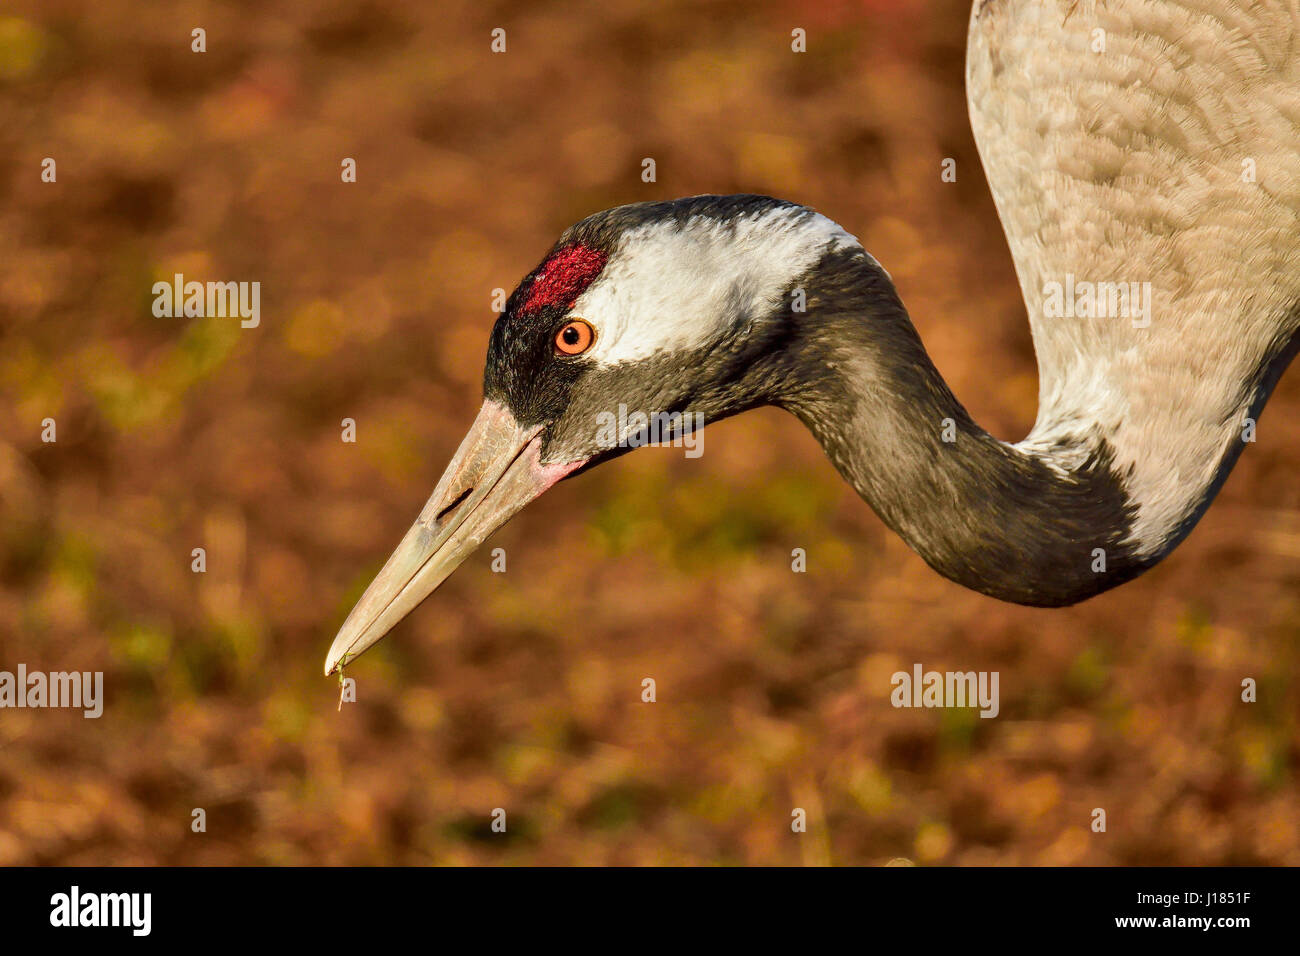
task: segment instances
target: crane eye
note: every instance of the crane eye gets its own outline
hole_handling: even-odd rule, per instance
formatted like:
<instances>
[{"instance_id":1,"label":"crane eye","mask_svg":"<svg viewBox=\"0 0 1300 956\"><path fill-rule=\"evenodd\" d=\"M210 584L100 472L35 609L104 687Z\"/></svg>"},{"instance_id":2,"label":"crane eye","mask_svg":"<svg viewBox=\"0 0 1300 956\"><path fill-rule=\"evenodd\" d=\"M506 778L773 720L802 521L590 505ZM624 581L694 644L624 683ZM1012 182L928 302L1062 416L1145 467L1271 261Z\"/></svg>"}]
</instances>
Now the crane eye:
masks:
<instances>
[{"instance_id":1,"label":"crane eye","mask_svg":"<svg viewBox=\"0 0 1300 956\"><path fill-rule=\"evenodd\" d=\"M594 342L595 334L593 327L584 320L576 319L568 322L557 333L555 339L555 348L560 354L570 356L578 355L588 350Z\"/></svg>"}]
</instances>

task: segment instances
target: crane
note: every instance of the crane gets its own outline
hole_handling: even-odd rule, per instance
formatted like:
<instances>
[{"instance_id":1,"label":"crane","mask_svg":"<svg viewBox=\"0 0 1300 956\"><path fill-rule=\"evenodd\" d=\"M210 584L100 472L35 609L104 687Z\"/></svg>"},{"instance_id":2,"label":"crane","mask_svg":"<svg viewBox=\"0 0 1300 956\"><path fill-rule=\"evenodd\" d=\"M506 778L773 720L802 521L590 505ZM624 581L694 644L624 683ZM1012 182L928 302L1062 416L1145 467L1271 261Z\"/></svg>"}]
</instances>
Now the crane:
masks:
<instances>
[{"instance_id":1,"label":"crane","mask_svg":"<svg viewBox=\"0 0 1300 956\"><path fill-rule=\"evenodd\" d=\"M806 206L758 195L701 196L605 209L570 227L514 292L490 334L481 410L420 515L343 624L325 660L327 675L374 644L450 575L486 537L557 482L624 453L639 442L599 426L620 405L692 427L768 404L788 410L813 433L840 474L931 567L954 582L1001 600L1042 607L1068 606L1135 578L1171 552L1203 515L1250 439L1259 413L1300 343L1300 136L1300 6L1293 0L975 0L969 24L966 81L972 127L1026 304L1039 367L1039 410L1030 434L1017 443L999 441L976 424L935 369L885 269L846 229Z\"/></svg>"}]
</instances>

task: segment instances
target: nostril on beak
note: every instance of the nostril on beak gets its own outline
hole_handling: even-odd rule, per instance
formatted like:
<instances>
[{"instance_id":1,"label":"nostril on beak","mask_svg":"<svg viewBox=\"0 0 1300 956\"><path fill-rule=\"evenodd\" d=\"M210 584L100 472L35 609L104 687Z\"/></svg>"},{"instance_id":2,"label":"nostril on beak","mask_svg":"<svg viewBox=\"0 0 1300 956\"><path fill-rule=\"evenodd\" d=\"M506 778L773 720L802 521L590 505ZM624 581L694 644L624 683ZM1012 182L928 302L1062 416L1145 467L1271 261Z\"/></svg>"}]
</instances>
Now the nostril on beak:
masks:
<instances>
[{"instance_id":1,"label":"nostril on beak","mask_svg":"<svg viewBox=\"0 0 1300 956\"><path fill-rule=\"evenodd\" d=\"M439 523L449 514L462 504L472 493L474 489L472 486L466 488L449 504L436 515L435 519L435 523Z\"/></svg>"}]
</instances>

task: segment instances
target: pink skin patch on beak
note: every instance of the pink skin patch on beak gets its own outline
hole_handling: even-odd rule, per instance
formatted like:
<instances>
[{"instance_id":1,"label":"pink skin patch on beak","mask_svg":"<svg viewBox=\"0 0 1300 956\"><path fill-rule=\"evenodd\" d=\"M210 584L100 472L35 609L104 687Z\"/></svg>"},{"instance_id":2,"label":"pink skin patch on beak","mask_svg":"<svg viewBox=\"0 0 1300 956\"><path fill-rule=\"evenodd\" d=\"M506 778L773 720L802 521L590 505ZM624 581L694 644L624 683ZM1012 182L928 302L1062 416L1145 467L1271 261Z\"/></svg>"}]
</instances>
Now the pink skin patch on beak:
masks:
<instances>
[{"instance_id":1,"label":"pink skin patch on beak","mask_svg":"<svg viewBox=\"0 0 1300 956\"><path fill-rule=\"evenodd\" d=\"M538 494L552 487L565 477L585 464L584 460L562 463L542 464L535 456L530 463L534 474L538 477L539 489ZM538 438L533 440L541 444Z\"/></svg>"},{"instance_id":2,"label":"pink skin patch on beak","mask_svg":"<svg viewBox=\"0 0 1300 956\"><path fill-rule=\"evenodd\" d=\"M568 309L595 279L601 272L608 258L606 253L581 244L576 244L559 250L547 259L533 280L523 307L523 312L531 312L547 306L560 305Z\"/></svg>"}]
</instances>

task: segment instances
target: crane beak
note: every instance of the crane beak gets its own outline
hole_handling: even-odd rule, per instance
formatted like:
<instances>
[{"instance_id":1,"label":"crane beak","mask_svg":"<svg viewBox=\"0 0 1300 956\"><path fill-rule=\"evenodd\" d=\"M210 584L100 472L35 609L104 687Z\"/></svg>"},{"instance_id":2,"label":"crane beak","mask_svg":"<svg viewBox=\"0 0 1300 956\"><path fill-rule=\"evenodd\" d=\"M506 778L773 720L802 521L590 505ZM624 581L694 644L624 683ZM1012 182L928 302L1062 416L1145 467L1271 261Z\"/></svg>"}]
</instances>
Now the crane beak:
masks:
<instances>
[{"instance_id":1,"label":"crane beak","mask_svg":"<svg viewBox=\"0 0 1300 956\"><path fill-rule=\"evenodd\" d=\"M420 515L346 619L327 654L324 671L327 676L371 647L438 587L490 535L527 504L583 463L543 465L540 459L542 425L522 427L508 409L488 399L483 406Z\"/></svg>"}]
</instances>

